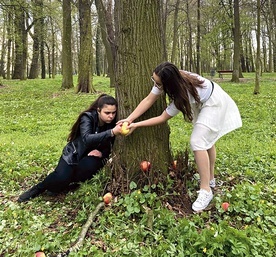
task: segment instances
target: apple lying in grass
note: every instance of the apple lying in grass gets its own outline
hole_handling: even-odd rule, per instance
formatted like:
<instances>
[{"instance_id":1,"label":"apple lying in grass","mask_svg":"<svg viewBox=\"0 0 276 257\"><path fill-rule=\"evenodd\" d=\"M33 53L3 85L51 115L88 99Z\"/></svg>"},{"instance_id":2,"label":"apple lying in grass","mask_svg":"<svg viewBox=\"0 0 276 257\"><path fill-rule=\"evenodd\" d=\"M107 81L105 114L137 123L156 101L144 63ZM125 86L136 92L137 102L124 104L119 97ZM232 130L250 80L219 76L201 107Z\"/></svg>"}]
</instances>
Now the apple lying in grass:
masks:
<instances>
[{"instance_id":1,"label":"apple lying in grass","mask_svg":"<svg viewBox=\"0 0 276 257\"><path fill-rule=\"evenodd\" d=\"M224 211L227 211L230 205L228 202L223 202L222 205L221 205Z\"/></svg>"},{"instance_id":2,"label":"apple lying in grass","mask_svg":"<svg viewBox=\"0 0 276 257\"><path fill-rule=\"evenodd\" d=\"M142 161L140 164L140 169L145 172L149 171L151 167L151 165L149 161Z\"/></svg>"},{"instance_id":3,"label":"apple lying in grass","mask_svg":"<svg viewBox=\"0 0 276 257\"><path fill-rule=\"evenodd\" d=\"M128 123L129 122L125 122L122 124L121 131L122 136L123 135L127 135L129 133L129 129L127 129Z\"/></svg>"},{"instance_id":4,"label":"apple lying in grass","mask_svg":"<svg viewBox=\"0 0 276 257\"><path fill-rule=\"evenodd\" d=\"M36 252L35 255L35 257L46 257L46 255L44 253L44 252L39 251L41 252Z\"/></svg>"},{"instance_id":5,"label":"apple lying in grass","mask_svg":"<svg viewBox=\"0 0 276 257\"><path fill-rule=\"evenodd\" d=\"M112 194L111 193L107 193L103 196L103 200L105 204L109 204L111 202L112 198Z\"/></svg>"},{"instance_id":6,"label":"apple lying in grass","mask_svg":"<svg viewBox=\"0 0 276 257\"><path fill-rule=\"evenodd\" d=\"M173 169L176 169L177 167L177 160L174 160L172 164Z\"/></svg>"}]
</instances>

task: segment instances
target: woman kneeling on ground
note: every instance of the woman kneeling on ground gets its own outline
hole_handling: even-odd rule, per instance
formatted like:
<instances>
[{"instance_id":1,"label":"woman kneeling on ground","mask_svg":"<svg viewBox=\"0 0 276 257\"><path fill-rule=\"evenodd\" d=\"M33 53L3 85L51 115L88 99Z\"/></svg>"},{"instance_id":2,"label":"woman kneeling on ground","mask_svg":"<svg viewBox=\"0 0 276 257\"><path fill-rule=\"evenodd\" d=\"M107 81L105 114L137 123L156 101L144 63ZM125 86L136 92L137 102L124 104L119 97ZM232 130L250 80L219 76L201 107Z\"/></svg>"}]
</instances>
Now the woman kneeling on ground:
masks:
<instances>
[{"instance_id":1,"label":"woman kneeling on ground","mask_svg":"<svg viewBox=\"0 0 276 257\"><path fill-rule=\"evenodd\" d=\"M118 104L116 99L111 96L102 93L98 98L89 108L81 113L72 127L68 138L68 142L63 151L57 166L54 171L47 176L44 180L19 196L18 202L24 202L36 197L47 190L53 193L59 193L69 188L69 186L75 183L83 182L92 178L105 164L111 152L115 137L113 136L120 134L121 129L121 125L116 125L116 121Z\"/></svg>"}]
</instances>

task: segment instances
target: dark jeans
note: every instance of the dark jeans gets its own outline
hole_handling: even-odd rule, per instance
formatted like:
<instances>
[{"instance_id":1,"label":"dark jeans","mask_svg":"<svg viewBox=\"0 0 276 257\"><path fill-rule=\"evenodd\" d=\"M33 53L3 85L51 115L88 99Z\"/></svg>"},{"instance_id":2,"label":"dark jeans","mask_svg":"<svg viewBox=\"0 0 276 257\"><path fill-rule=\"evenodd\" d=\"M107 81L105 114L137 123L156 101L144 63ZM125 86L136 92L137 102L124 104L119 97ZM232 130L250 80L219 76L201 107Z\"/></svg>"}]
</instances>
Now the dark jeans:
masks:
<instances>
[{"instance_id":1,"label":"dark jeans","mask_svg":"<svg viewBox=\"0 0 276 257\"><path fill-rule=\"evenodd\" d=\"M80 160L79 165L69 165L64 161L62 157L61 157L57 166L55 170L51 173L41 182L36 186L43 191L47 190L49 191L58 193L64 190L68 187L70 183L79 182L83 182L90 179L104 166L103 159L96 157L91 156L87 156Z\"/></svg>"}]
</instances>

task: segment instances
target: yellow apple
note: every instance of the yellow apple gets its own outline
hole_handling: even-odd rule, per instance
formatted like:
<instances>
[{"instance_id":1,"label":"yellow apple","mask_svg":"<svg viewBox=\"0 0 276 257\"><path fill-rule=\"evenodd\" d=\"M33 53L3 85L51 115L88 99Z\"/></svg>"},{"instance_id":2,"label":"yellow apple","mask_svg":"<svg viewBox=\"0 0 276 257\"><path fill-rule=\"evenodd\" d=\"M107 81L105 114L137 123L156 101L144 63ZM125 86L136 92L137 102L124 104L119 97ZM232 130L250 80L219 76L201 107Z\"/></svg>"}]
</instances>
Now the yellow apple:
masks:
<instances>
[{"instance_id":1,"label":"yellow apple","mask_svg":"<svg viewBox=\"0 0 276 257\"><path fill-rule=\"evenodd\" d=\"M127 129L128 123L129 122L124 122L121 128L121 134L123 135L127 135L129 133L129 129Z\"/></svg>"}]
</instances>

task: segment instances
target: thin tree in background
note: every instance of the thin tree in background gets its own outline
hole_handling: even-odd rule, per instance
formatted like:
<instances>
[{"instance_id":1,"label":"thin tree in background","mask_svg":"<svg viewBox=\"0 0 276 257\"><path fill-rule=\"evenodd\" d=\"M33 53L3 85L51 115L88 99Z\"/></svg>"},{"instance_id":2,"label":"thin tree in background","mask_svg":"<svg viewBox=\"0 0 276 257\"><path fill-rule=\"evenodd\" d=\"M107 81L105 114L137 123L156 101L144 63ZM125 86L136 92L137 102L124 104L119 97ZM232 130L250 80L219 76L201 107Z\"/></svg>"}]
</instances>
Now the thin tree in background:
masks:
<instances>
[{"instance_id":1,"label":"thin tree in background","mask_svg":"<svg viewBox=\"0 0 276 257\"><path fill-rule=\"evenodd\" d=\"M196 62L196 72L197 74L201 74L201 15L200 10L201 4L201 0L197 0L197 33L196 50L196 57L197 55Z\"/></svg>"},{"instance_id":2,"label":"thin tree in background","mask_svg":"<svg viewBox=\"0 0 276 257\"><path fill-rule=\"evenodd\" d=\"M257 24L256 37L257 45L256 62L256 66L255 79L255 83L254 94L259 94L260 92L260 81L261 69L260 71L261 65L260 48L260 35L261 31L260 18L261 8L260 4L260 0L257 0Z\"/></svg>"},{"instance_id":3,"label":"thin tree in background","mask_svg":"<svg viewBox=\"0 0 276 257\"><path fill-rule=\"evenodd\" d=\"M73 82L72 62L71 41L72 28L71 27L71 1L69 0L63 0L62 4L63 22L62 46L62 75L63 75L61 88L64 89L68 89L74 87Z\"/></svg>"},{"instance_id":4,"label":"thin tree in background","mask_svg":"<svg viewBox=\"0 0 276 257\"><path fill-rule=\"evenodd\" d=\"M276 40L276 32L274 28L273 32L274 32L272 37L274 37L273 50L273 67L275 73L276 71L276 42L275 44ZM273 10L274 24L276 24L276 0L271 0L272 10Z\"/></svg>"},{"instance_id":5,"label":"thin tree in background","mask_svg":"<svg viewBox=\"0 0 276 257\"><path fill-rule=\"evenodd\" d=\"M45 53L45 33L46 35L45 28L45 22L44 11L44 7L43 0L39 0L38 3L38 8L40 15L38 22L39 22L40 31L39 35L40 47L40 54L41 72L41 78L44 79L46 78L46 69L45 56L44 51Z\"/></svg>"},{"instance_id":6,"label":"thin tree in background","mask_svg":"<svg viewBox=\"0 0 276 257\"><path fill-rule=\"evenodd\" d=\"M180 0L176 0L174 13L173 26L173 39L172 46L171 61L172 63L176 63L177 61L177 57L176 59L177 54L178 38L179 38L178 31L178 26L179 28L178 21L178 16L179 10Z\"/></svg>"},{"instance_id":7,"label":"thin tree in background","mask_svg":"<svg viewBox=\"0 0 276 257\"><path fill-rule=\"evenodd\" d=\"M80 40L80 46L78 62L78 81L77 92L85 92L83 93L96 92L92 85L92 78L93 80L92 73L92 39L91 16L91 4L90 0L79 0L79 6L78 4L79 14Z\"/></svg>"},{"instance_id":8,"label":"thin tree in background","mask_svg":"<svg viewBox=\"0 0 276 257\"><path fill-rule=\"evenodd\" d=\"M4 22L2 38L2 42L1 49L2 47L0 62L0 77L6 78L5 69L5 63L6 47L6 33L7 19L7 15L5 15L4 18Z\"/></svg>"},{"instance_id":9,"label":"thin tree in background","mask_svg":"<svg viewBox=\"0 0 276 257\"><path fill-rule=\"evenodd\" d=\"M99 24L96 29L96 35L95 52L95 56L96 74L98 76L100 76L102 72L103 60L102 52L101 49L102 43L100 33L101 35L100 26Z\"/></svg>"},{"instance_id":10,"label":"thin tree in background","mask_svg":"<svg viewBox=\"0 0 276 257\"><path fill-rule=\"evenodd\" d=\"M232 77L231 81L234 82L238 83L239 82L239 78L240 60L240 41L241 43L240 36L240 24L239 5L239 0L234 0L234 49L233 66L233 70Z\"/></svg>"},{"instance_id":11,"label":"thin tree in background","mask_svg":"<svg viewBox=\"0 0 276 257\"><path fill-rule=\"evenodd\" d=\"M95 0L95 3L97 10L99 22L101 29L102 41L104 45L106 53L107 63L108 61L108 75L110 78L110 85L112 88L115 84L115 53L116 55L115 38L114 25L112 11L113 1L111 0L107 0L106 3L106 7L104 4L102 0Z\"/></svg>"},{"instance_id":12,"label":"thin tree in background","mask_svg":"<svg viewBox=\"0 0 276 257\"><path fill-rule=\"evenodd\" d=\"M30 33L31 36L33 41L32 55L32 59L29 73L28 78L30 79L34 79L38 78L39 70L39 35L41 30L39 21L39 16L40 14L37 7L40 0L33 0L32 3L32 9L34 24L33 29L33 33Z\"/></svg>"},{"instance_id":13,"label":"thin tree in background","mask_svg":"<svg viewBox=\"0 0 276 257\"><path fill-rule=\"evenodd\" d=\"M15 54L14 67L12 77L12 79L18 79L23 80L27 78L26 76L27 60L27 34L30 27L26 28L26 11L27 9L25 0L19 0L21 1L17 1L14 5L14 18L15 40Z\"/></svg>"}]
</instances>

